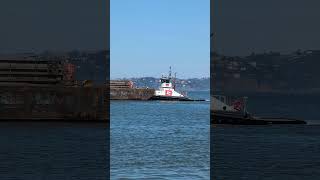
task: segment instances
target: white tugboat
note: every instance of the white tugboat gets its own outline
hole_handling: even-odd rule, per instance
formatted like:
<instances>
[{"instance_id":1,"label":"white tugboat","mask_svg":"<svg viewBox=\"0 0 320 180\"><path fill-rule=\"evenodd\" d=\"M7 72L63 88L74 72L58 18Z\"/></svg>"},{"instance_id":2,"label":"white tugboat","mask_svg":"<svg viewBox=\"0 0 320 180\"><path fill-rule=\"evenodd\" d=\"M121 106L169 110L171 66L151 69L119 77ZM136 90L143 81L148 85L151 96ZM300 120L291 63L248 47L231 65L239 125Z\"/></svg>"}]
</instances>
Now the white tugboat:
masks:
<instances>
[{"instance_id":1,"label":"white tugboat","mask_svg":"<svg viewBox=\"0 0 320 180\"><path fill-rule=\"evenodd\" d=\"M156 89L154 96L150 99L153 100L165 100L182 101L204 101L202 100L193 100L180 93L175 90L175 78L172 78L171 73L171 68L170 66L169 76L162 76L160 80L160 87L157 91Z\"/></svg>"}]
</instances>

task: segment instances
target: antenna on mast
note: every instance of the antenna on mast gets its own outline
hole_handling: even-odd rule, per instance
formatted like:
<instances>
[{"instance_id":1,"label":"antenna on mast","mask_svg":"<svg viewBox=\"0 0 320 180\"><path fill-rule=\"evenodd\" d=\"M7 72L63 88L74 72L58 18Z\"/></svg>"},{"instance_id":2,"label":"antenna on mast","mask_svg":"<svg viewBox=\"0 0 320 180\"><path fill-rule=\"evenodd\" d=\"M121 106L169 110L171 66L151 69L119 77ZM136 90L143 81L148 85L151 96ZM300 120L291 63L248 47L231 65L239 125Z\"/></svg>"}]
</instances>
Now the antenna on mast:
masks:
<instances>
[{"instance_id":1,"label":"antenna on mast","mask_svg":"<svg viewBox=\"0 0 320 180\"><path fill-rule=\"evenodd\" d=\"M171 72L172 74L171 69L171 65L170 67L169 74L169 78L171 78Z\"/></svg>"},{"instance_id":2,"label":"antenna on mast","mask_svg":"<svg viewBox=\"0 0 320 180\"><path fill-rule=\"evenodd\" d=\"M174 82L173 80L174 84L173 86L175 90L176 86L176 75L177 73L175 71L174 78Z\"/></svg>"}]
</instances>

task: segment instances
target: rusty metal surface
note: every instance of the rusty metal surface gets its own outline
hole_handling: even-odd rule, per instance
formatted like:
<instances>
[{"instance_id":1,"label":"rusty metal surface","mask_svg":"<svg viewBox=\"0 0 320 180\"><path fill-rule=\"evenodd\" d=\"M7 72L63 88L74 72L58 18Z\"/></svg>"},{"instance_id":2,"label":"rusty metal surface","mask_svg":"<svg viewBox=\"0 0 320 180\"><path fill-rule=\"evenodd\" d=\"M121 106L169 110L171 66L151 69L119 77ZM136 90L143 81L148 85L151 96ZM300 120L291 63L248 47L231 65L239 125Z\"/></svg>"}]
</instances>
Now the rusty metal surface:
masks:
<instances>
[{"instance_id":1,"label":"rusty metal surface","mask_svg":"<svg viewBox=\"0 0 320 180\"><path fill-rule=\"evenodd\" d=\"M0 86L0 120L10 119L15 120L23 119L30 120L44 120L48 119L55 120L95 120L104 121L108 120L109 99L108 94L108 89L105 87L58 87L54 86L50 87L30 87L16 86L10 87L4 86Z\"/></svg>"},{"instance_id":2,"label":"rusty metal surface","mask_svg":"<svg viewBox=\"0 0 320 180\"><path fill-rule=\"evenodd\" d=\"M147 100L151 98L154 95L155 91L154 89L142 89L128 88L124 89L122 88L110 88L110 99L113 100Z\"/></svg>"},{"instance_id":3,"label":"rusty metal surface","mask_svg":"<svg viewBox=\"0 0 320 180\"><path fill-rule=\"evenodd\" d=\"M63 61L41 61L34 58L33 60L29 59L22 59L24 58L14 60L2 59L0 57L0 83L4 83L25 84L25 83L32 84L57 84L62 82L64 76Z\"/></svg>"},{"instance_id":4,"label":"rusty metal surface","mask_svg":"<svg viewBox=\"0 0 320 180\"><path fill-rule=\"evenodd\" d=\"M101 85L99 87L94 85L93 81L87 81L83 84L83 80L79 81L75 79L75 75L76 65L68 62L82 57L81 62L85 60L87 64L100 60L101 51L96 52L87 52L85 57L79 56L74 57L65 53L58 53L43 55L36 54L0 56L0 120L91 120L103 121L108 120L109 114L109 96L110 98L109 86ZM106 56L106 63L109 63L109 51L103 52ZM104 80L110 79L106 72ZM83 65L85 69L88 67Z\"/></svg>"},{"instance_id":5,"label":"rusty metal surface","mask_svg":"<svg viewBox=\"0 0 320 180\"><path fill-rule=\"evenodd\" d=\"M132 87L133 85L132 81L126 80L110 80L110 88L113 89L118 89L123 88L121 89L134 88Z\"/></svg>"}]
</instances>

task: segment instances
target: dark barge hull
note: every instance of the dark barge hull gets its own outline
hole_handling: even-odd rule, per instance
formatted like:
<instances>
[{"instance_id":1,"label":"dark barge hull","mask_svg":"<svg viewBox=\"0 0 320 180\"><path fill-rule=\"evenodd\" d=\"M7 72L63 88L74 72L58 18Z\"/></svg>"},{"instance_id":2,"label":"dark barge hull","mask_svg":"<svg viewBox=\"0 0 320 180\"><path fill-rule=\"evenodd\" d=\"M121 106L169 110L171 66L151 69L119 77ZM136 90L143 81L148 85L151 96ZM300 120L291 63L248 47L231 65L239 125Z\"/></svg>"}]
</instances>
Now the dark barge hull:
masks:
<instances>
[{"instance_id":1,"label":"dark barge hull","mask_svg":"<svg viewBox=\"0 0 320 180\"><path fill-rule=\"evenodd\" d=\"M146 89L128 88L115 88L111 87L110 90L110 100L147 100L151 98L154 94L155 89Z\"/></svg>"},{"instance_id":2,"label":"dark barge hull","mask_svg":"<svg viewBox=\"0 0 320 180\"><path fill-rule=\"evenodd\" d=\"M109 122L109 116L108 111L109 105L108 90L104 87L81 87L49 86L45 87L15 86L10 87L0 86L0 122L4 121L38 121L45 122L49 121L68 122Z\"/></svg>"},{"instance_id":3,"label":"dark barge hull","mask_svg":"<svg viewBox=\"0 0 320 180\"><path fill-rule=\"evenodd\" d=\"M247 117L242 114L243 113L233 112L214 111L212 112L211 113L211 124L221 124L240 125L260 125L279 124L306 124L306 122L302 120L283 118L263 118L248 116Z\"/></svg>"},{"instance_id":4,"label":"dark barge hull","mask_svg":"<svg viewBox=\"0 0 320 180\"><path fill-rule=\"evenodd\" d=\"M157 100L172 101L206 101L201 99L198 100L194 100L189 98L184 97L180 97L164 96L153 96L148 100Z\"/></svg>"}]
</instances>

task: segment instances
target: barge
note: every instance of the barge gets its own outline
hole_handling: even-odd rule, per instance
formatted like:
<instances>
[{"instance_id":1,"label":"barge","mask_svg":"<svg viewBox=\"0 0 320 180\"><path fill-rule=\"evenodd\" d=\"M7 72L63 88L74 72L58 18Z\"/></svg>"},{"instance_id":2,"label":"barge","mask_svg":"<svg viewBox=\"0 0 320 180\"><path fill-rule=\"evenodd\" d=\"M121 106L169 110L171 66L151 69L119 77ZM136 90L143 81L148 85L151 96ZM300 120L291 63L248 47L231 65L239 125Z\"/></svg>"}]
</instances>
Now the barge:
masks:
<instances>
[{"instance_id":1,"label":"barge","mask_svg":"<svg viewBox=\"0 0 320 180\"><path fill-rule=\"evenodd\" d=\"M133 86L133 82L128 80L111 80L110 83L110 100L148 100L154 95L155 91L155 89L143 88L136 88Z\"/></svg>"},{"instance_id":2,"label":"barge","mask_svg":"<svg viewBox=\"0 0 320 180\"><path fill-rule=\"evenodd\" d=\"M0 56L0 121L59 121L63 122L68 121L97 122L109 122L109 115L108 111L109 107L109 103L108 88L103 85L99 86L89 85L88 81L81 82L74 80L75 65L68 63L65 57L60 57L56 56L52 58L48 57L44 57L37 55L10 55L10 56Z\"/></svg>"}]
</instances>

